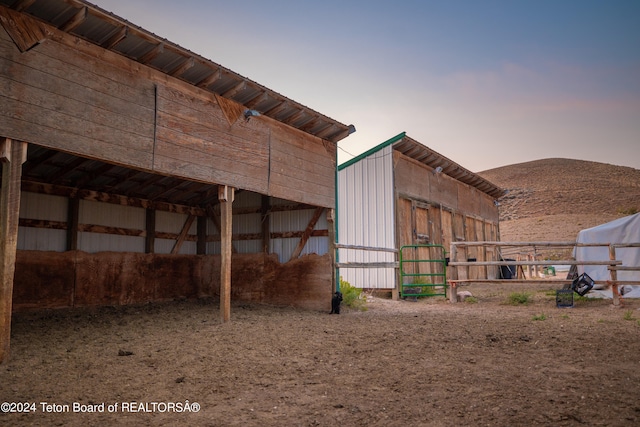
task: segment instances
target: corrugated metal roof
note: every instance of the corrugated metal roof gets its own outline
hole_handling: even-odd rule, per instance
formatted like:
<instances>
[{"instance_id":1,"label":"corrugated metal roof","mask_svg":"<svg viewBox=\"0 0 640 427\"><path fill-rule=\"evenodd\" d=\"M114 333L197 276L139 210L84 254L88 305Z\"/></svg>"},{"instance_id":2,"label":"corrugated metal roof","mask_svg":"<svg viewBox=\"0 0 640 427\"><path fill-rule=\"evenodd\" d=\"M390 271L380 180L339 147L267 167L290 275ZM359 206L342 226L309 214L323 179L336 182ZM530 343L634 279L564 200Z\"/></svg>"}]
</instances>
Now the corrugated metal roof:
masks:
<instances>
[{"instance_id":1,"label":"corrugated metal roof","mask_svg":"<svg viewBox=\"0 0 640 427\"><path fill-rule=\"evenodd\" d=\"M341 170L373 154L390 145L397 151L434 169L441 167L443 173L459 181L474 187L496 199L501 197L506 193L503 189L458 164L415 140L407 136L405 131L352 159L339 165L338 170Z\"/></svg>"},{"instance_id":2,"label":"corrugated metal roof","mask_svg":"<svg viewBox=\"0 0 640 427\"><path fill-rule=\"evenodd\" d=\"M119 54L200 88L217 94L242 104L247 108L313 135L336 143L355 131L354 125L346 125L313 110L189 50L156 35L91 3L81 0L0 0L0 4L34 17L60 30L81 38L91 43Z\"/></svg>"}]
</instances>

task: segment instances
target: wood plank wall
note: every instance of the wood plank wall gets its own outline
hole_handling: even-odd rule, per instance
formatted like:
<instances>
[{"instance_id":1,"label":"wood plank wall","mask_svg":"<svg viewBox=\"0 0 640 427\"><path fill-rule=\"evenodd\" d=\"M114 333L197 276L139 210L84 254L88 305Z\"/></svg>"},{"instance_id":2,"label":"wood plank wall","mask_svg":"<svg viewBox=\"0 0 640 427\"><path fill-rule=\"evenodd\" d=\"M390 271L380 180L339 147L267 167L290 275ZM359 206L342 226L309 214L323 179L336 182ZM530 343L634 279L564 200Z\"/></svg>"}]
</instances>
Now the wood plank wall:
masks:
<instances>
[{"instance_id":1,"label":"wood plank wall","mask_svg":"<svg viewBox=\"0 0 640 427\"><path fill-rule=\"evenodd\" d=\"M103 252L94 254L78 251L59 252L17 251L16 270L13 297L13 312L20 311L93 306L137 304L150 302L202 298L218 299L220 286L220 255L168 255ZM331 258L329 254L305 256L285 264L279 264L276 254L234 254L231 273L234 285L231 290L232 300L237 301L252 302L296 307L329 312L332 289L327 285L332 280Z\"/></svg>"},{"instance_id":2,"label":"wood plank wall","mask_svg":"<svg viewBox=\"0 0 640 427\"><path fill-rule=\"evenodd\" d=\"M480 241L488 238L499 239L499 214L492 197L470 186L443 174L435 174L425 165L398 152L394 152L394 172L397 212L397 222L396 227L399 247L404 245L425 243L422 235L427 228L416 221L416 215L412 210L419 209L428 210L429 229L429 244L445 244L445 251L450 251L450 241ZM496 259L497 253L487 253L483 248L470 247L458 255L466 260L471 259L483 260ZM471 267L462 272L469 278L496 278L497 268ZM449 269L448 276L455 275L455 270Z\"/></svg>"},{"instance_id":3,"label":"wood plank wall","mask_svg":"<svg viewBox=\"0 0 640 427\"><path fill-rule=\"evenodd\" d=\"M50 27L48 38L24 53L19 50L4 29L0 26L0 136L7 137L131 168L208 183L227 185L297 202L332 208L335 202L335 177L336 145L264 116L254 117L247 122L242 115L243 107L229 100L220 100L215 95Z\"/></svg>"},{"instance_id":4,"label":"wood plank wall","mask_svg":"<svg viewBox=\"0 0 640 427\"><path fill-rule=\"evenodd\" d=\"M152 83L123 72L107 62L97 64L92 58L52 42L45 42L24 54L19 51L4 30L0 27L0 103L2 110L0 117L0 133L12 138L82 155L89 158L99 158L110 162L125 163L138 168L150 168L152 164L154 121L154 87Z\"/></svg>"}]
</instances>

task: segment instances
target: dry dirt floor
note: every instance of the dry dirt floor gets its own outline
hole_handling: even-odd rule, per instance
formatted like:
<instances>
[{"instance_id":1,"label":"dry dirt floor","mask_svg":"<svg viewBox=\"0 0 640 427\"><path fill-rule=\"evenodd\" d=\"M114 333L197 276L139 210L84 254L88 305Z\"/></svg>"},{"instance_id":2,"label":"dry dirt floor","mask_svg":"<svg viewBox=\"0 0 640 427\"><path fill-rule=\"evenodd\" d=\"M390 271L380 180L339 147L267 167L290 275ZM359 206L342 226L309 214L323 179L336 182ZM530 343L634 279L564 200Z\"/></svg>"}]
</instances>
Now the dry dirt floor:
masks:
<instances>
[{"instance_id":1,"label":"dry dirt floor","mask_svg":"<svg viewBox=\"0 0 640 427\"><path fill-rule=\"evenodd\" d=\"M613 308L610 300L586 301L577 299L573 308L557 308L554 291L562 286L537 284L473 285L467 287L478 301L452 304L440 297L411 302L369 297L366 311L344 309L340 315L255 305L233 304L231 323L220 324L216 301L184 301L132 307L68 310L18 314L13 317L11 359L0 367L0 401L4 410L23 412L0 413L1 426L109 426L534 426L640 426L640 300L626 300L623 308ZM532 301L527 305L507 305L508 296L515 292L528 292Z\"/></svg>"}]
</instances>

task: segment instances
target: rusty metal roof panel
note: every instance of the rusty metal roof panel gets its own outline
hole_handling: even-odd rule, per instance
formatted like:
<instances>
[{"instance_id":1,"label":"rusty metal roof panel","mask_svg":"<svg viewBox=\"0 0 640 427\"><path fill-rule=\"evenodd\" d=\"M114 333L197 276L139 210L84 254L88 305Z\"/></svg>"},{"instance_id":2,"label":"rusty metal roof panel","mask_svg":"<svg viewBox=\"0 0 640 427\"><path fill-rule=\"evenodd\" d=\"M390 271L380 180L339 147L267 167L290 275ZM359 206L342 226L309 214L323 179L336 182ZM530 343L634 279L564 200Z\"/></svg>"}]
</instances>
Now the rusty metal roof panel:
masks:
<instances>
[{"instance_id":1,"label":"rusty metal roof panel","mask_svg":"<svg viewBox=\"0 0 640 427\"><path fill-rule=\"evenodd\" d=\"M142 57L156 47L147 40L140 37L134 34L130 34L117 44L112 50L123 55L135 60Z\"/></svg>"},{"instance_id":2,"label":"rusty metal roof panel","mask_svg":"<svg viewBox=\"0 0 640 427\"><path fill-rule=\"evenodd\" d=\"M101 44L109 38L118 27L110 22L102 20L98 17L88 13L83 20L73 29L74 34L86 40L93 42L97 44Z\"/></svg>"},{"instance_id":3,"label":"rusty metal roof panel","mask_svg":"<svg viewBox=\"0 0 640 427\"><path fill-rule=\"evenodd\" d=\"M182 74L181 78L195 85L202 81L207 77L212 74L210 67L195 60L194 66Z\"/></svg>"},{"instance_id":4,"label":"rusty metal roof panel","mask_svg":"<svg viewBox=\"0 0 640 427\"><path fill-rule=\"evenodd\" d=\"M66 22L67 22L76 14L78 10L67 3L59 1L55 1L49 2L42 1L38 2L34 2L23 10L23 11L51 24L57 28ZM23 6L21 1L15 1L13 2L9 0L8 3L14 3L9 7L19 8ZM5 0L1 3L7 3Z\"/></svg>"},{"instance_id":5,"label":"rusty metal roof panel","mask_svg":"<svg viewBox=\"0 0 640 427\"><path fill-rule=\"evenodd\" d=\"M166 73L170 73L173 69L177 67L188 58L184 56L170 50L165 50L159 54L149 61L146 64Z\"/></svg>"}]
</instances>

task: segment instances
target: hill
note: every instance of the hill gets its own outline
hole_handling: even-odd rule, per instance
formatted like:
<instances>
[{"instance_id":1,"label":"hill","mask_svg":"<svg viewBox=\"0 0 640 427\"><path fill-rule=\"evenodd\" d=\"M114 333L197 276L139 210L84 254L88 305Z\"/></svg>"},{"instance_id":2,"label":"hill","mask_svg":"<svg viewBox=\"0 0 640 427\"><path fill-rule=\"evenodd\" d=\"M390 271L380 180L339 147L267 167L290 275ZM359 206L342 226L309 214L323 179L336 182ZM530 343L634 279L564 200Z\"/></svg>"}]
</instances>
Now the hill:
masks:
<instances>
[{"instance_id":1,"label":"hill","mask_svg":"<svg viewBox=\"0 0 640 427\"><path fill-rule=\"evenodd\" d=\"M632 168L595 162L556 158L552 158L516 164L479 172L478 175L509 191L499 201L501 241L575 241L578 231L640 211L640 170Z\"/></svg>"}]
</instances>

